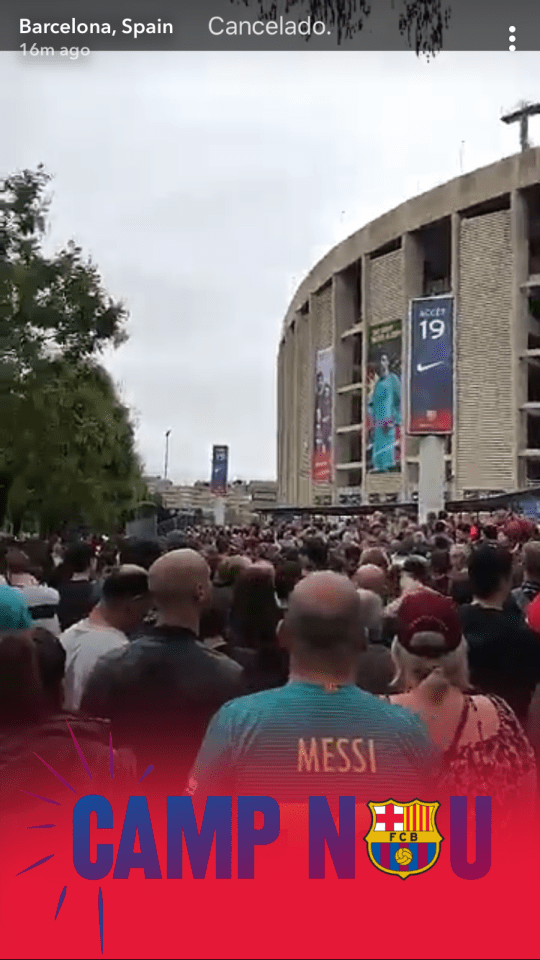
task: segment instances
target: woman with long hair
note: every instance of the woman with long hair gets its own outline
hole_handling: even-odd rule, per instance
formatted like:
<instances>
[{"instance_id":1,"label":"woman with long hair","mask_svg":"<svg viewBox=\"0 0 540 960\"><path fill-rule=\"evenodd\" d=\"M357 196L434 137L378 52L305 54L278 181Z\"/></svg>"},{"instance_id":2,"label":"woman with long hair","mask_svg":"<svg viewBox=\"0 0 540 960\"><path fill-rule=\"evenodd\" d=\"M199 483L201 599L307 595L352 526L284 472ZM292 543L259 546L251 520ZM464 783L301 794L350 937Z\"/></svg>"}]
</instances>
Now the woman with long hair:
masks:
<instances>
[{"instance_id":1,"label":"woman with long hair","mask_svg":"<svg viewBox=\"0 0 540 960\"><path fill-rule=\"evenodd\" d=\"M88 778L73 741L74 735L91 770L94 789L98 792L98 783L110 783L110 724L108 720L86 719L61 711L63 680L66 654L59 640L46 630L38 628L34 631L17 631L0 633L0 813L5 827L5 816L35 807L35 796L44 796L58 802L58 795L67 792L47 766L51 767L74 788L87 789ZM135 773L134 758L126 751L112 751L118 774Z\"/></svg>"},{"instance_id":2,"label":"woman with long hair","mask_svg":"<svg viewBox=\"0 0 540 960\"><path fill-rule=\"evenodd\" d=\"M397 616L397 635L393 642L392 653L396 667L395 683L401 683L404 692L388 697L390 701L411 711L424 721L433 742L440 748L442 757L439 787L443 796L469 796L474 811L474 797L485 795L492 797L493 811L499 825L510 822L517 805L525 818L534 809L537 785L536 763L532 748L514 713L505 701L496 696L475 693L470 689L467 664L467 646L461 632L461 625L456 606L452 600L435 593L421 592L404 597Z\"/></svg>"},{"instance_id":3,"label":"woman with long hair","mask_svg":"<svg viewBox=\"0 0 540 960\"><path fill-rule=\"evenodd\" d=\"M280 611L275 593L274 570L271 564L260 561L242 572L235 582L229 626L229 654L244 666L246 682L250 693L283 685L288 680L288 659L286 653L278 645L276 633L280 617Z\"/></svg>"}]
</instances>

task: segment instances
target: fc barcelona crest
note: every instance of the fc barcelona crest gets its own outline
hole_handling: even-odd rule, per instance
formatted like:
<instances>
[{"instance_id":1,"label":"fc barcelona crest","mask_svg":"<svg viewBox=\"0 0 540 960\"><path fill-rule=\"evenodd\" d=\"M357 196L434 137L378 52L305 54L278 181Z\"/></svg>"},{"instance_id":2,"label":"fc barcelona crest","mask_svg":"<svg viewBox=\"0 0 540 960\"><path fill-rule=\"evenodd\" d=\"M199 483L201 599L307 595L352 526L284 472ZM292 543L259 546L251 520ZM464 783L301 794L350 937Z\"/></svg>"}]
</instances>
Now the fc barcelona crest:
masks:
<instances>
[{"instance_id":1,"label":"fc barcelona crest","mask_svg":"<svg viewBox=\"0 0 540 960\"><path fill-rule=\"evenodd\" d=\"M427 803L417 800L407 803L399 803L391 799L381 803L368 802L368 807L371 811L372 821L371 827L364 839L367 843L369 858L376 868L382 871L405 879L410 876L426 872L437 862L443 838L439 832L436 823L436 816L440 803Z\"/></svg>"}]
</instances>

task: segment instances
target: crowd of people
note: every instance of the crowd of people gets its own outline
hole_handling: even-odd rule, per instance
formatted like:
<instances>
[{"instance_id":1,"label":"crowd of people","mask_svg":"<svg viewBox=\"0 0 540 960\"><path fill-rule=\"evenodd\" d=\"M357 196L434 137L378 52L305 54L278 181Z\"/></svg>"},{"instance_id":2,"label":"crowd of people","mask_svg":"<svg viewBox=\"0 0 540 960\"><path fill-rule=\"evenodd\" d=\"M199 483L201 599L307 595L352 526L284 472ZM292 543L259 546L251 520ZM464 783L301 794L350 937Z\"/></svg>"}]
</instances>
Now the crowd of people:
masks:
<instances>
[{"instance_id":1,"label":"crowd of people","mask_svg":"<svg viewBox=\"0 0 540 960\"><path fill-rule=\"evenodd\" d=\"M441 514L420 525L398 511L346 519L274 520L244 528L190 528L158 542L129 539L74 542L2 539L0 550L0 804L20 805L22 794L54 796L55 783L37 788L36 754L70 782L82 773L70 734L76 736L86 757L110 763L110 742L117 767L139 777L153 766L171 794L187 791L197 800L212 794L268 794L287 803L303 803L312 794L409 799L425 795L490 795L503 820L514 804L535 806L538 782L536 754L540 751L540 527L505 512L478 517Z\"/></svg>"}]
</instances>

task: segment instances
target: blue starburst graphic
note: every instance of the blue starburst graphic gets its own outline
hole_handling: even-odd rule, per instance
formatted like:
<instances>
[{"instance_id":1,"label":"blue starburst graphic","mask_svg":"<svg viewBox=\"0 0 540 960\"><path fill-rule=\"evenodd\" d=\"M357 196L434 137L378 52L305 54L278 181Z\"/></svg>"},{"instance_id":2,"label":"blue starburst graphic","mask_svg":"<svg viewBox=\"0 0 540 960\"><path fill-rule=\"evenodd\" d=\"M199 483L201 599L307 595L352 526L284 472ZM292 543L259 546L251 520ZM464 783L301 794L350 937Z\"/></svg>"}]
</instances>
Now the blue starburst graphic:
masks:
<instances>
[{"instance_id":1,"label":"blue starburst graphic","mask_svg":"<svg viewBox=\"0 0 540 960\"><path fill-rule=\"evenodd\" d=\"M102 889L100 885L98 892L98 917L101 954L104 950L104 906ZM90 780L92 780L92 774L76 737L68 721L65 720L76 750L84 769ZM77 794L75 788L38 754L34 754L41 763L68 789L73 793ZM21 870L15 876L20 876L50 861L56 854L51 853ZM52 805L61 806L60 802L22 789L22 793ZM111 733L109 739L109 768L112 781L114 777L114 753ZM67 883L63 888L59 896L54 917L55 921L57 919L65 899L67 891ZM26 829L39 830L56 828L56 824L45 823L29 825ZM149 765L138 781L140 783L154 769L154 765Z\"/></svg>"}]
</instances>

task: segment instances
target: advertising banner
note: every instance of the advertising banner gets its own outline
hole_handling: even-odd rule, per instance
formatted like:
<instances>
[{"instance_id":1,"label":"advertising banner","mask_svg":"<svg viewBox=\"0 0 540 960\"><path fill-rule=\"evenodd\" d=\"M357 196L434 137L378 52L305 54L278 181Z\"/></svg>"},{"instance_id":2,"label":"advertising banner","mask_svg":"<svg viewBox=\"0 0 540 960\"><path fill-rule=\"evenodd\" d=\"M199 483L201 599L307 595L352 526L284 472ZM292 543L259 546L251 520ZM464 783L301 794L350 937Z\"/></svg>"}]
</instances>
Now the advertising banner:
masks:
<instances>
[{"instance_id":1,"label":"advertising banner","mask_svg":"<svg viewBox=\"0 0 540 960\"><path fill-rule=\"evenodd\" d=\"M523 500L520 505L523 515L529 519L537 521L540 517L540 499L531 497Z\"/></svg>"},{"instance_id":2,"label":"advertising banner","mask_svg":"<svg viewBox=\"0 0 540 960\"><path fill-rule=\"evenodd\" d=\"M354 506L362 504L362 488L359 486L354 486L352 487L346 487L338 488L337 492L338 498L338 505L343 506Z\"/></svg>"},{"instance_id":3,"label":"advertising banner","mask_svg":"<svg viewBox=\"0 0 540 960\"><path fill-rule=\"evenodd\" d=\"M212 493L219 497L225 497L227 490L228 468L228 446L222 446L216 445L213 448L212 459L211 488Z\"/></svg>"},{"instance_id":4,"label":"advertising banner","mask_svg":"<svg viewBox=\"0 0 540 960\"><path fill-rule=\"evenodd\" d=\"M333 393L334 365L333 348L317 351L316 357L315 372L314 428L312 465L312 478L314 483L330 482L332 478L333 456L332 446L333 442Z\"/></svg>"},{"instance_id":5,"label":"advertising banner","mask_svg":"<svg viewBox=\"0 0 540 960\"><path fill-rule=\"evenodd\" d=\"M500 490L470 489L465 489L463 492L463 499L484 499L503 495L508 491Z\"/></svg>"},{"instance_id":6,"label":"advertising banner","mask_svg":"<svg viewBox=\"0 0 540 960\"><path fill-rule=\"evenodd\" d=\"M453 411L454 397L453 374L454 298L450 296L418 299L411 301L410 320L409 401L408 433L415 435L448 434L453 432Z\"/></svg>"},{"instance_id":7,"label":"advertising banner","mask_svg":"<svg viewBox=\"0 0 540 960\"><path fill-rule=\"evenodd\" d=\"M391 322L373 326L369 329L367 365L367 394L368 398L366 426L366 470L371 473L399 471L401 459L402 407L402 320L396 320Z\"/></svg>"}]
</instances>

